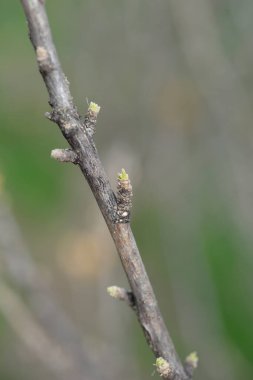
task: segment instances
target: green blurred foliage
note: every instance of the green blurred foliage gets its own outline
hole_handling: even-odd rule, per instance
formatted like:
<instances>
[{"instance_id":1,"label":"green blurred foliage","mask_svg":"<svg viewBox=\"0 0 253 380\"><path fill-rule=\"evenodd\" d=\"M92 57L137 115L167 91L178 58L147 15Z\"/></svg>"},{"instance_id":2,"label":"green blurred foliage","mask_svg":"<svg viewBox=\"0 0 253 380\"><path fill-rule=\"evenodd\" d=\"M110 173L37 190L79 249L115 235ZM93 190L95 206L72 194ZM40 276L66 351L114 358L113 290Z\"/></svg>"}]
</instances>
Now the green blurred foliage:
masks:
<instances>
[{"instance_id":1,"label":"green blurred foliage","mask_svg":"<svg viewBox=\"0 0 253 380\"><path fill-rule=\"evenodd\" d=\"M213 216L211 212L207 214L203 223L203 232L205 253L208 259L214 282L216 289L217 298L224 330L226 334L231 341L252 364L252 344L253 336L252 329L248 328L252 320L253 314L253 310L252 305L249 301L251 292L245 279L245 274L249 271L250 263L242 254L243 249L247 249L236 228L232 226L230 220L224 216L225 211L221 220L220 215Z\"/></svg>"}]
</instances>

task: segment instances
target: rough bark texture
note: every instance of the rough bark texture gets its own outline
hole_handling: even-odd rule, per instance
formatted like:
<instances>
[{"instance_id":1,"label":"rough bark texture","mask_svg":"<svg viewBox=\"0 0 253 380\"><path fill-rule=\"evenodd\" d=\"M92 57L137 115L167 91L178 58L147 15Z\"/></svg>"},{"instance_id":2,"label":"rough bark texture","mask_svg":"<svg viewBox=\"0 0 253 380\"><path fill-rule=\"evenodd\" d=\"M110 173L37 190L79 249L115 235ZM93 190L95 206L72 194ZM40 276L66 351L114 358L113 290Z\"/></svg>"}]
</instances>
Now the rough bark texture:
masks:
<instances>
[{"instance_id":1,"label":"rough bark texture","mask_svg":"<svg viewBox=\"0 0 253 380\"><path fill-rule=\"evenodd\" d=\"M53 121L57 123L62 133L77 157L77 162L92 191L106 222L115 244L135 299L137 316L145 335L147 341L155 356L164 358L170 364L171 372L165 377L171 380L186 380L188 377L178 357L162 317L150 282L146 272L129 223L118 223L117 218L117 200L100 161L92 136L85 128L85 124L80 117L74 105L69 89L68 82L61 68L53 42L43 1L35 0L21 0L28 22L30 38L36 53L38 66L47 88L49 95L49 102L53 111L47 116Z\"/></svg>"}]
</instances>

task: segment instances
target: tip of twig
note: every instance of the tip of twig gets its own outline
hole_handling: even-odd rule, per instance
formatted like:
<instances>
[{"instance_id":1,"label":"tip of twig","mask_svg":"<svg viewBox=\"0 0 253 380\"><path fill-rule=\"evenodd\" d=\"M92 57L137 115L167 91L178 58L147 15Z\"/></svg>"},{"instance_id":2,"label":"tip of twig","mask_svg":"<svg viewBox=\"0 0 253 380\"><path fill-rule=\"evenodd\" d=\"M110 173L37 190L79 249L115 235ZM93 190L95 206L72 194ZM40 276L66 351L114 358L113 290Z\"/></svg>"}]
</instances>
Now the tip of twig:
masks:
<instances>
[{"instance_id":1,"label":"tip of twig","mask_svg":"<svg viewBox=\"0 0 253 380\"><path fill-rule=\"evenodd\" d=\"M97 115L98 115L98 114L100 111L101 107L97 104L94 102L90 102L89 104L88 111L90 111Z\"/></svg>"},{"instance_id":2,"label":"tip of twig","mask_svg":"<svg viewBox=\"0 0 253 380\"><path fill-rule=\"evenodd\" d=\"M121 181L127 181L129 178L128 174L127 174L125 169L123 167L120 173L118 173L118 179Z\"/></svg>"},{"instance_id":3,"label":"tip of twig","mask_svg":"<svg viewBox=\"0 0 253 380\"><path fill-rule=\"evenodd\" d=\"M186 360L185 360L187 364L191 365L194 369L197 368L199 360L197 353L198 352L193 351L195 352L190 353L186 358Z\"/></svg>"},{"instance_id":4,"label":"tip of twig","mask_svg":"<svg viewBox=\"0 0 253 380\"><path fill-rule=\"evenodd\" d=\"M118 299L122 299L122 296L124 292L125 294L125 289L121 288L117 286L109 286L111 287L107 287L107 291L109 295L113 298Z\"/></svg>"},{"instance_id":5,"label":"tip of twig","mask_svg":"<svg viewBox=\"0 0 253 380\"><path fill-rule=\"evenodd\" d=\"M172 372L172 369L170 365L164 358L160 357L159 356L156 360L155 364L157 371L161 377L165 378L169 378Z\"/></svg>"},{"instance_id":6,"label":"tip of twig","mask_svg":"<svg viewBox=\"0 0 253 380\"><path fill-rule=\"evenodd\" d=\"M135 299L135 298L132 292L120 287L116 286L111 286L107 288L107 290L108 294L115 299L123 301L125 301L129 307L130 306L134 311L136 306Z\"/></svg>"},{"instance_id":7,"label":"tip of twig","mask_svg":"<svg viewBox=\"0 0 253 380\"><path fill-rule=\"evenodd\" d=\"M185 370L187 374L191 377L192 377L194 371L198 366L199 359L197 354L196 352L192 352L186 357L185 362Z\"/></svg>"}]
</instances>

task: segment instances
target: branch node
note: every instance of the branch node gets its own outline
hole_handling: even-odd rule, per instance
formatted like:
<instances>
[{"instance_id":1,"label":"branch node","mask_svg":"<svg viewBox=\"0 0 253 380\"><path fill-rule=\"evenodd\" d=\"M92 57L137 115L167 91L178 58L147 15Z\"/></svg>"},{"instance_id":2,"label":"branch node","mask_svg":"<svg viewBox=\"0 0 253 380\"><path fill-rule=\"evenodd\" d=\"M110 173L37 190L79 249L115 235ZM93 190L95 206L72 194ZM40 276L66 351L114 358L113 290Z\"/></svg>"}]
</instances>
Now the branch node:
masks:
<instances>
[{"instance_id":1,"label":"branch node","mask_svg":"<svg viewBox=\"0 0 253 380\"><path fill-rule=\"evenodd\" d=\"M63 133L66 138L70 136L75 134L78 128L78 124L77 119L78 115L77 114L76 108L74 106L72 109L68 108L59 107L53 106L53 110L50 112L46 112L45 115L49 120L59 125Z\"/></svg>"},{"instance_id":2,"label":"branch node","mask_svg":"<svg viewBox=\"0 0 253 380\"><path fill-rule=\"evenodd\" d=\"M128 305L129 306L134 309L136 304L135 305L135 301L133 293L131 291L127 291L126 289L116 286L111 286L107 288L107 291L110 296L115 299L125 301Z\"/></svg>"},{"instance_id":3,"label":"branch node","mask_svg":"<svg viewBox=\"0 0 253 380\"><path fill-rule=\"evenodd\" d=\"M51 158L52 158L60 162L71 162L75 164L79 163L78 162L78 157L76 153L71 149L55 149L51 151Z\"/></svg>"},{"instance_id":4,"label":"branch node","mask_svg":"<svg viewBox=\"0 0 253 380\"><path fill-rule=\"evenodd\" d=\"M126 169L122 169L122 171L118 174L117 189L117 210L116 215L117 213L116 223L129 223L130 219L130 210L132 206L132 204L131 199L133 194L132 191L132 186L128 175L125 170Z\"/></svg>"},{"instance_id":5,"label":"branch node","mask_svg":"<svg viewBox=\"0 0 253 380\"><path fill-rule=\"evenodd\" d=\"M160 357L158 357L154 365L156 366L156 369L160 376L166 379L169 379L171 376L173 371L172 370L171 366L164 358Z\"/></svg>"},{"instance_id":6,"label":"branch node","mask_svg":"<svg viewBox=\"0 0 253 380\"><path fill-rule=\"evenodd\" d=\"M46 49L42 46L38 46L36 50L37 59L39 63L48 59L48 53Z\"/></svg>"},{"instance_id":7,"label":"branch node","mask_svg":"<svg viewBox=\"0 0 253 380\"><path fill-rule=\"evenodd\" d=\"M46 48L42 46L38 46L36 49L36 55L39 68L41 72L48 72L52 70L53 68L53 66L51 62L49 54Z\"/></svg>"},{"instance_id":8,"label":"branch node","mask_svg":"<svg viewBox=\"0 0 253 380\"><path fill-rule=\"evenodd\" d=\"M93 136L95 132L95 128L97 121L97 117L100 111L101 107L97 104L93 102L90 102L88 108L88 110L85 116L84 121L84 125L86 132L87 130L88 135L92 137Z\"/></svg>"},{"instance_id":9,"label":"branch node","mask_svg":"<svg viewBox=\"0 0 253 380\"><path fill-rule=\"evenodd\" d=\"M196 352L192 352L186 357L185 362L185 371L190 378L192 378L194 370L198 367L198 364L199 360L198 356Z\"/></svg>"},{"instance_id":10,"label":"branch node","mask_svg":"<svg viewBox=\"0 0 253 380\"><path fill-rule=\"evenodd\" d=\"M55 121L53 119L52 113L50 112L46 112L45 115L45 117L51 121Z\"/></svg>"}]
</instances>

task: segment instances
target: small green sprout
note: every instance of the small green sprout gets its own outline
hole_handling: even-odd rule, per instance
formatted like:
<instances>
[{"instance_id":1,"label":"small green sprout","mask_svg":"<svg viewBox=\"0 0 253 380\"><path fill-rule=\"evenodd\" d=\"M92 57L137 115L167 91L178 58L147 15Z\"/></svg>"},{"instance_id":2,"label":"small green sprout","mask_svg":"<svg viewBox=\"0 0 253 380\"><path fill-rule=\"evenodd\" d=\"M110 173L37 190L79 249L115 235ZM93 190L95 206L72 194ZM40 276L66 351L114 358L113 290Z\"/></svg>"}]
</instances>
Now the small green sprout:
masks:
<instances>
[{"instance_id":1,"label":"small green sprout","mask_svg":"<svg viewBox=\"0 0 253 380\"><path fill-rule=\"evenodd\" d=\"M89 104L88 111L90 111L96 114L100 113L99 112L101 107L97 104L94 102L90 102Z\"/></svg>"},{"instance_id":2,"label":"small green sprout","mask_svg":"<svg viewBox=\"0 0 253 380\"><path fill-rule=\"evenodd\" d=\"M128 174L126 173L125 169L122 168L122 169L120 173L118 173L118 179L121 181L127 181L129 178Z\"/></svg>"},{"instance_id":3,"label":"small green sprout","mask_svg":"<svg viewBox=\"0 0 253 380\"><path fill-rule=\"evenodd\" d=\"M195 352L193 352L189 354L186 358L186 363L190 365L194 368L197 368L199 359L197 353Z\"/></svg>"},{"instance_id":4,"label":"small green sprout","mask_svg":"<svg viewBox=\"0 0 253 380\"><path fill-rule=\"evenodd\" d=\"M107 288L107 291L110 296L114 298L118 298L119 291L119 287L115 286L111 286Z\"/></svg>"},{"instance_id":5,"label":"small green sprout","mask_svg":"<svg viewBox=\"0 0 253 380\"><path fill-rule=\"evenodd\" d=\"M159 356L156 360L155 365L159 374L163 377L166 378L170 375L172 370L170 365L164 358L160 357Z\"/></svg>"}]
</instances>

